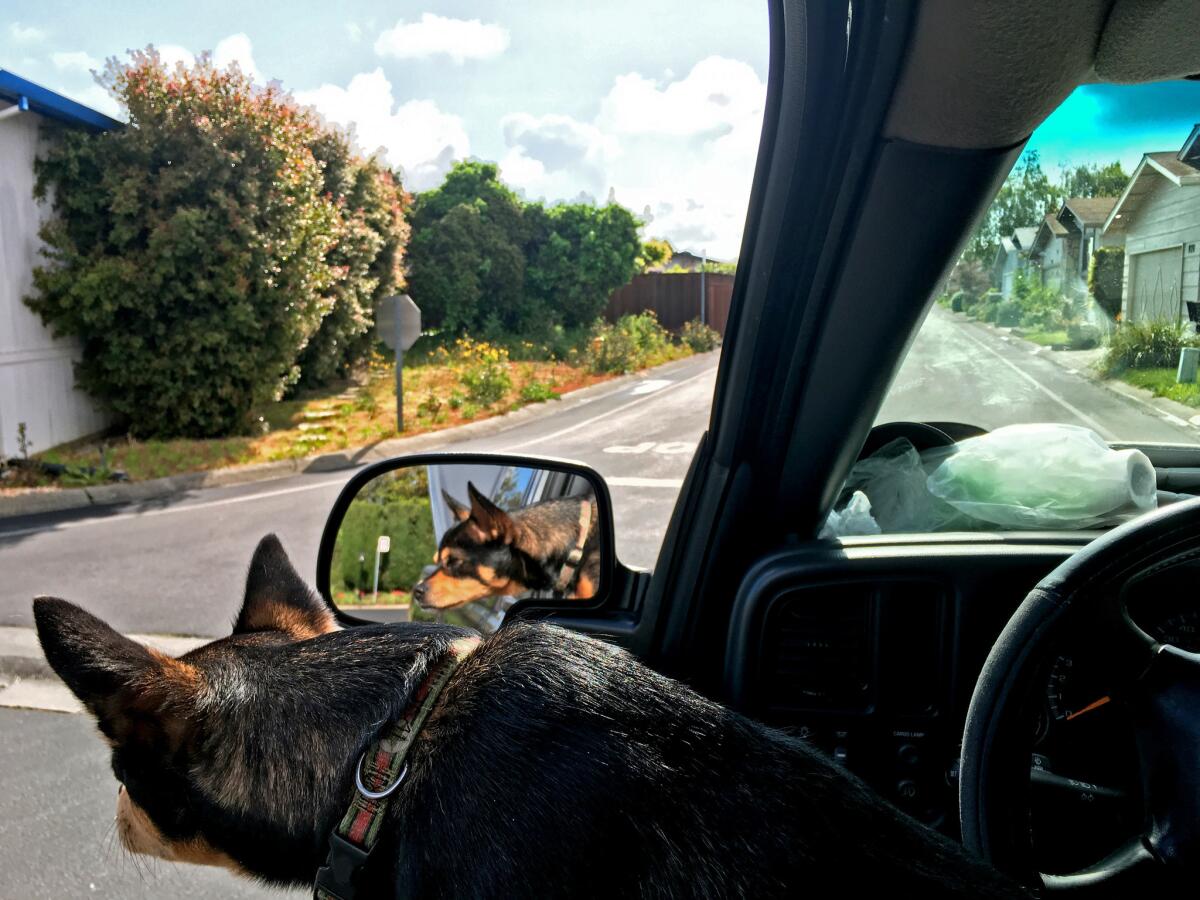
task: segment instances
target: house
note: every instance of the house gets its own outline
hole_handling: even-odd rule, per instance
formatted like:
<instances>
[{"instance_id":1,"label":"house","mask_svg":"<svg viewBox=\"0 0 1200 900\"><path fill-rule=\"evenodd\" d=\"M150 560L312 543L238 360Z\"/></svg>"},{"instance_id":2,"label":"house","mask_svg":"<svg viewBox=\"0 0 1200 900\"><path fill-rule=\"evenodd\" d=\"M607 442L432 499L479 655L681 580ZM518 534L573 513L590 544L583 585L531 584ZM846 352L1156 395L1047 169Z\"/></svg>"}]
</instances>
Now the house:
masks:
<instances>
[{"instance_id":1,"label":"house","mask_svg":"<svg viewBox=\"0 0 1200 900\"><path fill-rule=\"evenodd\" d=\"M51 211L48 203L34 201L34 160L43 146L40 126L48 120L90 130L108 130L121 125L115 120L0 68L0 458L19 453L17 437L21 424L32 450L38 451L100 431L109 423L108 415L74 385L73 363L79 358L79 342L55 338L22 300L32 290L32 271L40 263L38 230Z\"/></svg>"},{"instance_id":2,"label":"house","mask_svg":"<svg viewBox=\"0 0 1200 900\"><path fill-rule=\"evenodd\" d=\"M1126 251L1123 284L1122 317L1131 321L1168 320L1177 321L1186 319L1186 301L1200 301L1200 130L1197 124L1179 151L1145 153L1134 171L1127 186L1106 219L1103 234L1122 237Z\"/></svg>"},{"instance_id":3,"label":"house","mask_svg":"<svg viewBox=\"0 0 1200 900\"><path fill-rule=\"evenodd\" d=\"M715 263L720 261L707 257L703 257L687 251L675 251L670 258L658 265L648 268L647 272L659 272L671 270L700 271L704 262Z\"/></svg>"},{"instance_id":4,"label":"house","mask_svg":"<svg viewBox=\"0 0 1200 900\"><path fill-rule=\"evenodd\" d=\"M1011 296L1014 279L1017 271L1027 268L1029 264L1029 252L1038 230L1034 227L1017 227L1010 236L1002 237L993 264L992 281L1000 291L1005 300Z\"/></svg>"},{"instance_id":5,"label":"house","mask_svg":"<svg viewBox=\"0 0 1200 900\"><path fill-rule=\"evenodd\" d=\"M1061 291L1066 280L1068 270L1063 261L1072 257L1067 244L1069 233L1065 226L1059 221L1057 212L1045 213L1043 221L1039 226L1029 255L1032 265L1041 270L1041 283L1047 287Z\"/></svg>"}]
</instances>

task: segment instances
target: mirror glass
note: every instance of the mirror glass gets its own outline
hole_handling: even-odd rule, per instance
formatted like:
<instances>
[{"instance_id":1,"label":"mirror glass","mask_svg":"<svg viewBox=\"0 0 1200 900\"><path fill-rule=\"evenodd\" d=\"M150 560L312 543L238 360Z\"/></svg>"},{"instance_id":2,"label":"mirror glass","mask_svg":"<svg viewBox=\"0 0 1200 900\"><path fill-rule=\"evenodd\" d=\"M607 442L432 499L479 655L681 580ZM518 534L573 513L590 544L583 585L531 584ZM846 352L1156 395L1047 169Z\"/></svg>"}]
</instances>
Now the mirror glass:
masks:
<instances>
[{"instance_id":1,"label":"mirror glass","mask_svg":"<svg viewBox=\"0 0 1200 900\"><path fill-rule=\"evenodd\" d=\"M498 626L508 608L518 599L595 599L601 588L600 580L610 548L603 546L596 492L588 478L577 472L511 465L458 463L408 466L384 472L362 486L349 505L339 526L330 569L330 592L335 605L353 616L380 621L433 619L489 631Z\"/></svg>"}]
</instances>

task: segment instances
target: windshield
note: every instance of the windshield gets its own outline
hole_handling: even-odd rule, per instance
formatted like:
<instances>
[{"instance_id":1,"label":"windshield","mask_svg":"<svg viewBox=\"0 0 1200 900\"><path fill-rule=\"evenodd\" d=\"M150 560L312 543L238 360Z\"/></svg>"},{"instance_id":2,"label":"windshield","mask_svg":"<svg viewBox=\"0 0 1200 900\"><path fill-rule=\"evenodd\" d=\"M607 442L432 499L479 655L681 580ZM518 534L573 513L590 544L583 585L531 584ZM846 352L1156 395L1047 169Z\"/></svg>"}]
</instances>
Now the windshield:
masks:
<instances>
[{"instance_id":1,"label":"windshield","mask_svg":"<svg viewBox=\"0 0 1200 900\"><path fill-rule=\"evenodd\" d=\"M1186 469L1198 462L1145 444L1196 445L1200 432L1200 386L1196 378L1198 300L1200 292L1200 83L1181 81L1132 86L1088 85L1078 88L1036 131L940 289L894 380L876 423L915 422L937 425L945 440L922 433L890 448L892 473L909 450L920 456L921 473L915 488L956 505L926 516L879 523L884 531L998 528L1093 528L1172 500L1155 490L1152 465L1158 465L1161 490L1164 468ZM1111 471L1127 480L1130 456L1115 456L1104 444L1143 444L1135 465L1142 492L1123 509L1099 515L1081 499ZM1000 430L985 442L959 444L955 461L943 464L948 453L929 446ZM1021 512L979 516L981 503L1009 503L1025 504ZM862 468L849 486L865 484ZM875 440L868 450L877 452L887 441ZM876 484L875 506L886 491ZM938 489L934 472L949 480Z\"/></svg>"}]
</instances>

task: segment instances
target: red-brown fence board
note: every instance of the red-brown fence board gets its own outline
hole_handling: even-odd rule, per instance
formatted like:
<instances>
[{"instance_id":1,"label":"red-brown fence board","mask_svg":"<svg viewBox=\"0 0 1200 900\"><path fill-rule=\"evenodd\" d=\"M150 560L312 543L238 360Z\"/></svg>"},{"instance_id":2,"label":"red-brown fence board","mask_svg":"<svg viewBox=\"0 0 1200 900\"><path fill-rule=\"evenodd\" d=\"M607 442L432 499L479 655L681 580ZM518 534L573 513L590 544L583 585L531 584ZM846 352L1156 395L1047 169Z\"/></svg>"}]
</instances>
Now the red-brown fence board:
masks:
<instances>
[{"instance_id":1,"label":"red-brown fence board","mask_svg":"<svg viewBox=\"0 0 1200 900\"><path fill-rule=\"evenodd\" d=\"M664 327L677 332L686 322L700 318L701 273L650 273L636 276L631 282L613 293L606 309L606 317L614 321L623 315L640 313L646 310L653 310ZM708 273L703 275L704 291L707 296L706 322L723 336L727 323L734 280L733 275Z\"/></svg>"}]
</instances>

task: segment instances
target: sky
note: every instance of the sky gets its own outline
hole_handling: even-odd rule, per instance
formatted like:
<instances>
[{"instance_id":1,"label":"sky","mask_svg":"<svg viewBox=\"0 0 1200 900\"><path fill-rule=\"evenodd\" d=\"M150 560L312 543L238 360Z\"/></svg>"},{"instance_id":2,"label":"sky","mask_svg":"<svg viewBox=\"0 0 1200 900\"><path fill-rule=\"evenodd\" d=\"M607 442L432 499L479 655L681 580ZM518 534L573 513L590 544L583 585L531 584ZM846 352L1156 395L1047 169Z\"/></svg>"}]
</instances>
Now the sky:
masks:
<instances>
[{"instance_id":1,"label":"sky","mask_svg":"<svg viewBox=\"0 0 1200 900\"><path fill-rule=\"evenodd\" d=\"M47 0L22 6L15 18L0 4L0 66L119 118L120 109L91 76L107 59L153 43L168 61L187 60L207 49L220 66L235 61L259 82L274 80L335 123L352 126L363 151L379 151L415 191L435 186L456 159L477 158L499 162L502 179L529 200L617 199L645 220L644 237L666 237L678 248L731 260L738 254L761 126L767 77L768 31L766 4L758 0L697 0L669 3L652 0L612 0L591 4L535 1L453 0L436 4L367 0L333 3L212 0L193 2L118 0L90 4ZM1052 177L1060 165L1120 160L1130 172L1144 151L1177 149L1200 114L1200 82L1128 87L1095 85L1079 88L1030 139Z\"/></svg>"}]
</instances>

